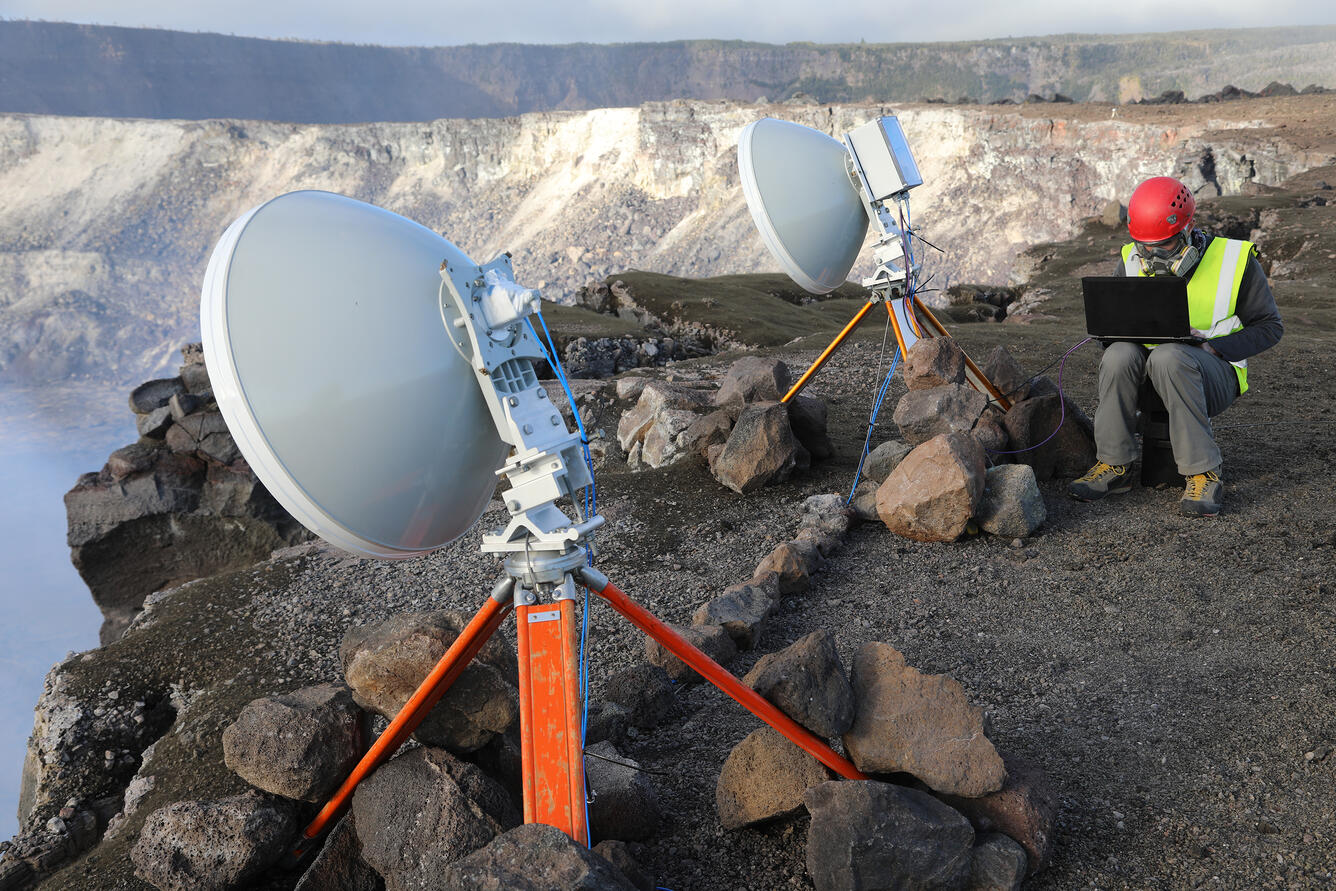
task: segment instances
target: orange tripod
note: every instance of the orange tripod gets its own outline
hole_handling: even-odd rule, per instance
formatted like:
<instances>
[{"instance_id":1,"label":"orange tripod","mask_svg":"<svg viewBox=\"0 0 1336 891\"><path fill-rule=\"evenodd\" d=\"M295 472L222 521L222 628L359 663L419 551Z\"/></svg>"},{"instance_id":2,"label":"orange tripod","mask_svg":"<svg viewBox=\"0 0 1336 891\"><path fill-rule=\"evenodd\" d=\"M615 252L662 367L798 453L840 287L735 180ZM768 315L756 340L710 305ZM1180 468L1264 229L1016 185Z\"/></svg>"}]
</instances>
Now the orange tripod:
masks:
<instances>
[{"instance_id":1,"label":"orange tripod","mask_svg":"<svg viewBox=\"0 0 1336 891\"><path fill-rule=\"evenodd\" d=\"M552 597L541 604L536 591L516 582L524 577L515 557L506 562L509 572L396 716L309 825L288 853L291 863L301 859L348 806L356 786L399 748L482 648L513 607L517 617L524 818L526 823L539 822L557 827L582 844L590 844L585 805L585 788L574 581L578 582L725 693L838 774L851 780L868 778L852 764L630 598L598 571L583 565L585 550L576 546L562 556L563 583L542 585Z\"/></svg>"},{"instance_id":2,"label":"orange tripod","mask_svg":"<svg viewBox=\"0 0 1336 891\"><path fill-rule=\"evenodd\" d=\"M909 348L920 339L949 336L945 328L925 305L901 296L886 297L875 291L868 301L840 332L782 398L780 402L788 402L800 391L833 354L877 303L883 303L886 307L901 355L905 357ZM983 393L1005 411L1011 407L1011 402L987 377L966 354L965 359L967 381L977 390ZM922 312L929 325L920 325L916 312Z\"/></svg>"}]
</instances>

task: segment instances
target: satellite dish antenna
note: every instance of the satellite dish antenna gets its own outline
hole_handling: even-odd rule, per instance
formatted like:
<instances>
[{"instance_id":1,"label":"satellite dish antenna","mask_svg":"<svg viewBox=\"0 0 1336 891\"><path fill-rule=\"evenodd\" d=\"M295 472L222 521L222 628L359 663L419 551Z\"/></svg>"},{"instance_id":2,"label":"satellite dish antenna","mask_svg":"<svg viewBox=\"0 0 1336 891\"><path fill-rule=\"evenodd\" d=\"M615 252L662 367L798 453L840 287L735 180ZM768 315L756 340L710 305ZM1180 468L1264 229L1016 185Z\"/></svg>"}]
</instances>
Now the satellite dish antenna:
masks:
<instances>
[{"instance_id":1,"label":"satellite dish antenna","mask_svg":"<svg viewBox=\"0 0 1336 891\"><path fill-rule=\"evenodd\" d=\"M785 403L794 398L877 303L885 305L901 356L919 339L946 335L945 329L927 308L914 301L919 265L914 253L909 211L909 192L924 182L897 117L884 116L845 133L842 142L807 126L765 117L744 127L738 143L738 161L744 197L764 244L786 272L800 286L814 294L828 293L844 283L862 248L870 224L877 237L872 250L878 267L862 284L873 292L866 304L780 400ZM1005 410L1011 403L966 355L967 380Z\"/></svg>"},{"instance_id":2,"label":"satellite dish antenna","mask_svg":"<svg viewBox=\"0 0 1336 891\"><path fill-rule=\"evenodd\" d=\"M581 436L569 430L536 374L535 363L545 358L560 372L560 362L541 347L529 317L540 314L540 294L515 282L507 253L480 266L431 230L386 211L330 192L290 192L249 211L227 229L208 263L201 301L203 342L218 404L240 450L275 497L304 525L340 548L375 557L404 558L440 547L464 533L482 513L500 474L510 484L503 496L510 522L481 536L481 551L503 556L505 577L289 851L296 861L347 806L358 783L398 749L512 611L516 614L525 822L545 822L588 845L581 678L577 585L585 587L782 734L845 777L866 779L855 766L641 607L592 566L590 534L604 522L592 501L592 473ZM557 504L568 499L576 518Z\"/></svg>"},{"instance_id":3,"label":"satellite dish antenna","mask_svg":"<svg viewBox=\"0 0 1336 891\"><path fill-rule=\"evenodd\" d=\"M756 226L768 250L797 284L813 294L825 294L844 284L863 245L868 226L867 216L846 166L848 152L842 143L814 129L786 121L766 117L748 125L740 136L738 157L744 196Z\"/></svg>"},{"instance_id":4,"label":"satellite dish antenna","mask_svg":"<svg viewBox=\"0 0 1336 891\"><path fill-rule=\"evenodd\" d=\"M486 508L506 452L468 363L449 338L447 323L459 314L440 298L442 260L465 266L469 259L446 239L408 219L349 198L318 190L285 194L245 213L227 229L208 262L201 302L202 342L216 400L232 435L257 476L284 507L310 530L346 551L377 558L407 558L444 546L466 532Z\"/></svg>"}]
</instances>

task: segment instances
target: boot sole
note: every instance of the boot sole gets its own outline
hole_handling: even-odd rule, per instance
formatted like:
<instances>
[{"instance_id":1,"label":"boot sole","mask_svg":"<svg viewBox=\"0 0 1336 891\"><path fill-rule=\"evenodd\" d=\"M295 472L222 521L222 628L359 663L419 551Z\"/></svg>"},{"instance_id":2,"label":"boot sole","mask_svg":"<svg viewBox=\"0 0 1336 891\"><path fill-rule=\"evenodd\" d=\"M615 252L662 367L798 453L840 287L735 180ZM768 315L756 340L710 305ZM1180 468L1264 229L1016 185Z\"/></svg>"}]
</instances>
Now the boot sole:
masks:
<instances>
[{"instance_id":1,"label":"boot sole","mask_svg":"<svg viewBox=\"0 0 1336 891\"><path fill-rule=\"evenodd\" d=\"M1187 502L1180 502L1179 508L1181 515L1193 518L1211 518L1216 516L1221 512L1222 505L1198 506L1188 506L1193 503Z\"/></svg>"},{"instance_id":2,"label":"boot sole","mask_svg":"<svg viewBox=\"0 0 1336 891\"><path fill-rule=\"evenodd\" d=\"M1130 491L1134 487L1130 484L1123 487L1109 489L1102 493L1091 491L1081 492L1079 493L1069 488L1069 495L1076 500L1085 503L1092 503L1101 500L1110 495L1123 494Z\"/></svg>"}]
</instances>

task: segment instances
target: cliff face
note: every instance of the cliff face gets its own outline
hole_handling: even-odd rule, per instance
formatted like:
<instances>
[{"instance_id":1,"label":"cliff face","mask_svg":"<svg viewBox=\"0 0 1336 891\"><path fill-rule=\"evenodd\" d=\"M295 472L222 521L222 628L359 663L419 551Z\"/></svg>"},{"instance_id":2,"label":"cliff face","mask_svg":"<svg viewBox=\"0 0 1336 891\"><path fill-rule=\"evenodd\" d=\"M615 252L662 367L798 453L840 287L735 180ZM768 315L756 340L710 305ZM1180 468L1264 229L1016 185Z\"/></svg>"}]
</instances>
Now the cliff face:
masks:
<instances>
[{"instance_id":1,"label":"cliff face","mask_svg":"<svg viewBox=\"0 0 1336 891\"><path fill-rule=\"evenodd\" d=\"M519 278L557 300L592 279L631 268L694 276L769 270L775 265L756 236L738 184L735 145L743 126L764 115L788 118L835 135L890 109L879 105L815 106L673 101L628 109L535 113L518 118L330 126L224 121L147 121L10 115L0 119L0 375L13 381L40 382L90 374L129 383L171 366L175 345L197 336L197 295L210 250L229 222L250 207L291 189L328 189L382 206L437 228L479 262L510 249ZM1329 154L1272 127L1267 115L1331 114L1331 97L1301 97L1256 108L1248 102L1188 111L1168 119L1150 114L1109 119L1106 107L1050 106L1011 109L923 105L898 108L927 183L913 193L916 226L947 253L927 260L944 281L1005 282L1021 247L1069 236L1079 222L1150 174L1178 172L1206 195L1273 183L1325 160Z\"/></svg>"},{"instance_id":2,"label":"cliff face","mask_svg":"<svg viewBox=\"0 0 1336 891\"><path fill-rule=\"evenodd\" d=\"M15 21L0 23L0 111L73 115L166 118L240 118L322 123L504 116L533 111L625 106L675 98L755 100L762 96L781 100L800 90L824 102L969 97L983 102L1057 92L1081 101L1131 100L1174 88L1194 97L1230 84L1257 91L1274 79L1301 85L1336 83L1336 27L1282 28L1107 36L1081 35L932 44L782 45L713 41L561 46L507 44L443 47L386 47L271 40L150 29Z\"/></svg>"}]
</instances>

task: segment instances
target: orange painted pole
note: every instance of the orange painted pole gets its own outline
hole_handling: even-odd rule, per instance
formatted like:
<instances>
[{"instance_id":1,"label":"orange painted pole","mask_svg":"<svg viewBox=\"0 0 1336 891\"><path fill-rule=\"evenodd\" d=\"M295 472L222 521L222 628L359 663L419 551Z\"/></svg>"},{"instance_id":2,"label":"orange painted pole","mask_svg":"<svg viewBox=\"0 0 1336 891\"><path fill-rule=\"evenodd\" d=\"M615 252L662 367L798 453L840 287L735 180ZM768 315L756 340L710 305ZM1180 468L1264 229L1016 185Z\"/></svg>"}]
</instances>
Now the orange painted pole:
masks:
<instances>
[{"instance_id":1,"label":"orange painted pole","mask_svg":"<svg viewBox=\"0 0 1336 891\"><path fill-rule=\"evenodd\" d=\"M969 374L971 384L991 397L1003 411L1009 410L1012 404L1009 398L1000 391L973 361L968 354L964 354L965 361ZM918 309L922 310L931 325L936 331L938 336L949 336L945 327L926 306L918 304Z\"/></svg>"},{"instance_id":2,"label":"orange painted pole","mask_svg":"<svg viewBox=\"0 0 1336 891\"><path fill-rule=\"evenodd\" d=\"M890 321L897 343L902 358L907 356L907 349L902 331L898 320L895 314L891 301L887 300L885 304Z\"/></svg>"},{"instance_id":3,"label":"orange painted pole","mask_svg":"<svg viewBox=\"0 0 1336 891\"><path fill-rule=\"evenodd\" d=\"M516 611L519 648L520 682L521 749L523 770L523 809L525 823L543 823L558 828L582 845L589 845L585 804L586 800L577 651L577 621L575 600L564 599L554 602L520 606Z\"/></svg>"},{"instance_id":4,"label":"orange painted pole","mask_svg":"<svg viewBox=\"0 0 1336 891\"><path fill-rule=\"evenodd\" d=\"M288 854L289 862L296 862L306 855L310 845L345 811L358 784L393 754L416 728L469 664L496 630L510 610L509 588L502 599L498 599L499 585L456 639L385 730L380 735L330 799L303 832Z\"/></svg>"},{"instance_id":5,"label":"orange painted pole","mask_svg":"<svg viewBox=\"0 0 1336 891\"><path fill-rule=\"evenodd\" d=\"M841 776L848 779L868 779L867 775L858 770L852 763L832 750L826 743L794 721L763 697L737 679L734 675L685 640L671 628L631 599L598 571L586 568L579 571L582 583L604 599L618 612L717 687L801 748Z\"/></svg>"},{"instance_id":6,"label":"orange painted pole","mask_svg":"<svg viewBox=\"0 0 1336 891\"><path fill-rule=\"evenodd\" d=\"M821 368L834 352L863 319L877 301L870 299L846 325L809 368L780 400L783 404L789 402L806 384L811 377Z\"/></svg>"}]
</instances>

